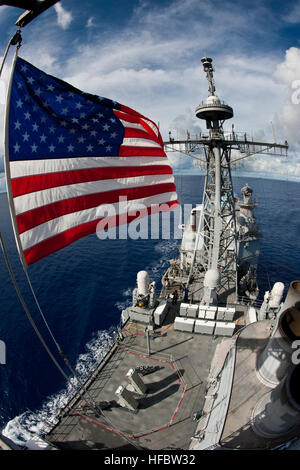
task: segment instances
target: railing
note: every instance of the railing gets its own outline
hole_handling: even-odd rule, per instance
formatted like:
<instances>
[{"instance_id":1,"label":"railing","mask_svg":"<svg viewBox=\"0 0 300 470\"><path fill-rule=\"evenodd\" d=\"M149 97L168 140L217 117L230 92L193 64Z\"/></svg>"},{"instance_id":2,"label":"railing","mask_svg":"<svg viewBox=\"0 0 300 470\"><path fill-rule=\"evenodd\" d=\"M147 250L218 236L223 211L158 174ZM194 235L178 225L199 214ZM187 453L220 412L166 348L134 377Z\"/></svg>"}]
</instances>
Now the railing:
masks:
<instances>
[{"instance_id":1,"label":"railing","mask_svg":"<svg viewBox=\"0 0 300 470\"><path fill-rule=\"evenodd\" d=\"M243 154L246 150L250 150L258 154L257 149L259 146L261 151L269 153L269 150L276 149L287 152L288 146L287 140L282 144L274 142L259 142L248 136L246 132L245 133L232 131L231 132L220 130L216 131L212 130L208 133L199 132L199 134L191 134L188 130L185 136L178 136L178 131L176 139L172 136L172 131L169 131L169 140L164 142L165 147L171 152L174 145L184 145L188 146L195 145L204 145L208 140L215 139L223 139L232 145L236 145ZM173 151L180 151L175 149Z\"/></svg>"},{"instance_id":2,"label":"railing","mask_svg":"<svg viewBox=\"0 0 300 470\"><path fill-rule=\"evenodd\" d=\"M201 106L210 107L223 106L227 106L225 107L231 108L228 104L223 101L218 100L217 102L213 103L208 103L204 101L201 102L197 107L197 108Z\"/></svg>"}]
</instances>

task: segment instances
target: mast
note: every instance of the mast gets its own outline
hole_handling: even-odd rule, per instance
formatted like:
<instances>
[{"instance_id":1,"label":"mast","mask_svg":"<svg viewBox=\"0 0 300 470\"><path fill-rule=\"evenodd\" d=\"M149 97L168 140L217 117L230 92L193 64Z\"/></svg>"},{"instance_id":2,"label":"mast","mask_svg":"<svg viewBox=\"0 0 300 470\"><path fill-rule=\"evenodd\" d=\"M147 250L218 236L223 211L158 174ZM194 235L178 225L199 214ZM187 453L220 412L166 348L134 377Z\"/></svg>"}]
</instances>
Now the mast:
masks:
<instances>
[{"instance_id":1,"label":"mast","mask_svg":"<svg viewBox=\"0 0 300 470\"><path fill-rule=\"evenodd\" d=\"M238 299L238 268L237 263L239 238L235 216L236 208L232 182L231 169L233 163L255 154L264 154L280 156L286 156L288 147L287 141L283 144L250 141L246 134L240 135L234 132L233 126L230 134L224 134L223 125L225 121L233 117L233 109L218 98L214 81L212 59L207 56L201 59L208 83L208 98L196 107L195 114L197 118L206 121L207 134L202 133L194 139L190 137L186 140L175 140L169 131L169 141L164 143L166 152L181 152L195 158L198 166L206 171L202 205L202 217L203 223L198 225L198 231L193 258L187 281L187 288L192 279L197 279L203 286L203 293L201 302L206 305L216 305L220 302L225 304L230 298L230 303L236 303ZM231 154L232 149L238 150L242 156L232 159ZM200 231L203 244L199 256L198 243ZM195 156L196 152L204 149L204 156Z\"/></svg>"},{"instance_id":2,"label":"mast","mask_svg":"<svg viewBox=\"0 0 300 470\"><path fill-rule=\"evenodd\" d=\"M205 183L203 198L203 209L204 225L203 229L204 241L202 265L205 273L203 303L208 305L216 303L215 290L222 288L237 293L236 257L237 253L236 241L235 212L232 183L230 168L230 149L225 142L223 131L223 125L224 121L233 117L233 111L231 107L221 102L215 94L215 88L213 76L212 58L205 57L201 59L209 86L209 97L196 108L196 117L205 120L209 135L206 150L207 176Z\"/></svg>"}]
</instances>

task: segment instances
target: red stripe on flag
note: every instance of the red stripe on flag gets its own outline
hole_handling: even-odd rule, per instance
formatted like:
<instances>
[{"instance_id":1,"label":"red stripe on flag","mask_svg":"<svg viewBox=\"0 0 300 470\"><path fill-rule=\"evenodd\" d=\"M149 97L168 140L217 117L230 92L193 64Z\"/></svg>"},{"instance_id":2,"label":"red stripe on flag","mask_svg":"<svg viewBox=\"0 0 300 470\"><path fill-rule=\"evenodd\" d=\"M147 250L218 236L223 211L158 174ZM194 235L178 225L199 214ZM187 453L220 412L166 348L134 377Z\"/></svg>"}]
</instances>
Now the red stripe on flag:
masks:
<instances>
[{"instance_id":1,"label":"red stripe on flag","mask_svg":"<svg viewBox=\"0 0 300 470\"><path fill-rule=\"evenodd\" d=\"M65 247L73 242L90 234L96 232L97 225L102 219L97 219L99 220L92 221L67 230L41 242L30 248L24 251L24 254L27 265L32 264L40 259ZM132 214L124 214L110 219L112 220L107 219L110 228L111 227L129 223L136 219L140 218L140 215ZM179 204L176 200L171 202L161 204L163 205L150 208L147 208L147 215L152 213L163 212L173 209Z\"/></svg>"},{"instance_id":2,"label":"red stripe on flag","mask_svg":"<svg viewBox=\"0 0 300 470\"><path fill-rule=\"evenodd\" d=\"M136 116L139 117L144 117L141 114L129 107L121 104L120 106L120 110L130 115Z\"/></svg>"},{"instance_id":3,"label":"red stripe on flag","mask_svg":"<svg viewBox=\"0 0 300 470\"><path fill-rule=\"evenodd\" d=\"M140 119L141 119L139 115L134 115L124 114L124 113L117 110L113 110L114 114L120 119L127 122L136 123L140 123Z\"/></svg>"},{"instance_id":4,"label":"red stripe on flag","mask_svg":"<svg viewBox=\"0 0 300 470\"><path fill-rule=\"evenodd\" d=\"M136 124L140 124L144 127L146 132L156 140L158 139L159 143L163 146L163 142L158 128L154 122L149 119L142 116L137 113L133 115L131 114L125 114L119 111L115 110L114 111L115 115L120 119L124 121ZM157 135L148 123L150 121L157 130L158 135Z\"/></svg>"},{"instance_id":5,"label":"red stripe on flag","mask_svg":"<svg viewBox=\"0 0 300 470\"><path fill-rule=\"evenodd\" d=\"M133 128L127 127L129 128L125 128L124 138L139 138L153 140L158 143L160 144L160 141L153 131L152 129L150 134L149 130L145 130Z\"/></svg>"},{"instance_id":6,"label":"red stripe on flag","mask_svg":"<svg viewBox=\"0 0 300 470\"><path fill-rule=\"evenodd\" d=\"M139 199L149 197L158 194L177 191L174 183L164 183L151 186L124 189L85 195L59 201L33 209L18 215L16 218L20 234L41 224L61 216L71 213L92 208L105 204L118 203L120 197L125 197L129 200Z\"/></svg>"},{"instance_id":7,"label":"red stripe on flag","mask_svg":"<svg viewBox=\"0 0 300 470\"><path fill-rule=\"evenodd\" d=\"M161 156L165 157L166 155L163 149L164 148L152 147L138 147L132 146L122 145L120 146L119 155L120 157L125 156L123 157L146 156Z\"/></svg>"},{"instance_id":8,"label":"red stripe on flag","mask_svg":"<svg viewBox=\"0 0 300 470\"><path fill-rule=\"evenodd\" d=\"M172 170L170 166L166 165L153 165L149 166L136 166L95 168L57 172L20 177L11 180L12 186L13 197L17 197L23 195L42 190L67 185L92 181L125 178L140 176L162 174L172 174Z\"/></svg>"}]
</instances>

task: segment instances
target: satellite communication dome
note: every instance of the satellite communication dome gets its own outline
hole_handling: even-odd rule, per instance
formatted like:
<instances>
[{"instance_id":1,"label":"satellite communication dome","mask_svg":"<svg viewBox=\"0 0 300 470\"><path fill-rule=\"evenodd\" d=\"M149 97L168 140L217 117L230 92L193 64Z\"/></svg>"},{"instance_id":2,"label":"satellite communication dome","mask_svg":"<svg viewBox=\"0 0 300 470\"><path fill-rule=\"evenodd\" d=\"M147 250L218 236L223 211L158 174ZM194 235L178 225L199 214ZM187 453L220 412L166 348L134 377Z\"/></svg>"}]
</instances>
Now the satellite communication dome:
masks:
<instances>
[{"instance_id":1,"label":"satellite communication dome","mask_svg":"<svg viewBox=\"0 0 300 470\"><path fill-rule=\"evenodd\" d=\"M211 105L216 104L221 104L221 103L218 97L214 95L210 95L212 96L208 96L208 98L206 100L206 104L213 104Z\"/></svg>"},{"instance_id":2,"label":"satellite communication dome","mask_svg":"<svg viewBox=\"0 0 300 470\"><path fill-rule=\"evenodd\" d=\"M142 295L147 295L149 291L149 287L150 281L147 271L139 271L137 275L137 279L138 293Z\"/></svg>"},{"instance_id":3,"label":"satellite communication dome","mask_svg":"<svg viewBox=\"0 0 300 470\"><path fill-rule=\"evenodd\" d=\"M220 285L221 277L220 272L216 269L209 269L206 273L204 279L204 286L213 289L211 288L215 288Z\"/></svg>"}]
</instances>

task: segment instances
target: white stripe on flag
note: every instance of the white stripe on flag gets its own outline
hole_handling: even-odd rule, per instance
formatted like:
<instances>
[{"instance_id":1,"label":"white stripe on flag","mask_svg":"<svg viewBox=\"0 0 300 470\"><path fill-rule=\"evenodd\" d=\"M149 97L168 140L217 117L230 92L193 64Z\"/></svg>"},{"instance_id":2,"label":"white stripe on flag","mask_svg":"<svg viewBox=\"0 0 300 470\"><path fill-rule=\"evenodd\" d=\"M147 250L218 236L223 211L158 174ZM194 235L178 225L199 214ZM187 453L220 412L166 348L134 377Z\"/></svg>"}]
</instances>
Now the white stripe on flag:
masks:
<instances>
[{"instance_id":1,"label":"white stripe on flag","mask_svg":"<svg viewBox=\"0 0 300 470\"><path fill-rule=\"evenodd\" d=\"M134 123L122 120L121 118L120 120L121 122L125 128L131 128L138 129L144 131L145 131L144 125L143 127L142 124L138 123Z\"/></svg>"},{"instance_id":2,"label":"white stripe on flag","mask_svg":"<svg viewBox=\"0 0 300 470\"><path fill-rule=\"evenodd\" d=\"M148 139L136 138L131 137L129 138L124 138L122 143L121 146L127 146L144 147L148 147L161 148L161 145L158 143L152 140Z\"/></svg>"},{"instance_id":3,"label":"white stripe on flag","mask_svg":"<svg viewBox=\"0 0 300 470\"><path fill-rule=\"evenodd\" d=\"M15 161L10 162L11 178L16 178L26 176L65 171L96 168L121 167L157 165L164 165L170 167L170 163L167 158L163 157L131 157L86 157L72 158L50 159Z\"/></svg>"},{"instance_id":4,"label":"white stripe on flag","mask_svg":"<svg viewBox=\"0 0 300 470\"><path fill-rule=\"evenodd\" d=\"M154 123L143 117L141 120L145 122L154 132L157 136L159 135L159 131L157 127Z\"/></svg>"},{"instance_id":5,"label":"white stripe on flag","mask_svg":"<svg viewBox=\"0 0 300 470\"><path fill-rule=\"evenodd\" d=\"M23 250L25 250L44 240L54 236L69 229L97 219L106 216L104 209L109 207L114 206L117 215L121 208L121 214L138 210L138 204L142 205L146 207L150 207L153 205L161 204L177 200L177 194L174 192L170 193L163 193L145 198L126 201L122 202L119 208L119 203L104 205L89 209L68 214L46 222L23 233L20 237L22 244Z\"/></svg>"},{"instance_id":6,"label":"white stripe on flag","mask_svg":"<svg viewBox=\"0 0 300 470\"><path fill-rule=\"evenodd\" d=\"M158 184L169 183L173 183L174 179L173 175L148 175L144 176L137 176L128 178L112 179L79 183L52 188L34 192L13 198L14 200L16 215L19 215L27 211L59 201L70 199L91 194L96 194L110 191L148 186L152 186Z\"/></svg>"}]
</instances>

